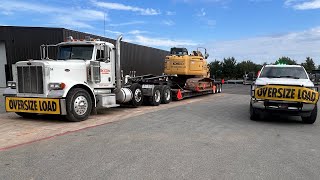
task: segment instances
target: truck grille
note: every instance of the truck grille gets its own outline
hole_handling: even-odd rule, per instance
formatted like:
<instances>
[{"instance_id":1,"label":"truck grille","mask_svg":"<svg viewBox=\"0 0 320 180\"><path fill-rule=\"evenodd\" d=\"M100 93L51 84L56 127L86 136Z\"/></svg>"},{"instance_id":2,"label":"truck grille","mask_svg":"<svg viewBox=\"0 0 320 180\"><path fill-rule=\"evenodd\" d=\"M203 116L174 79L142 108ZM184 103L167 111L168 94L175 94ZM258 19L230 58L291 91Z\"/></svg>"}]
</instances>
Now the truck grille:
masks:
<instances>
[{"instance_id":1,"label":"truck grille","mask_svg":"<svg viewBox=\"0 0 320 180\"><path fill-rule=\"evenodd\" d=\"M17 66L18 80L18 92L21 93L44 94L43 83L43 70L42 66L19 66L18 68Z\"/></svg>"}]
</instances>

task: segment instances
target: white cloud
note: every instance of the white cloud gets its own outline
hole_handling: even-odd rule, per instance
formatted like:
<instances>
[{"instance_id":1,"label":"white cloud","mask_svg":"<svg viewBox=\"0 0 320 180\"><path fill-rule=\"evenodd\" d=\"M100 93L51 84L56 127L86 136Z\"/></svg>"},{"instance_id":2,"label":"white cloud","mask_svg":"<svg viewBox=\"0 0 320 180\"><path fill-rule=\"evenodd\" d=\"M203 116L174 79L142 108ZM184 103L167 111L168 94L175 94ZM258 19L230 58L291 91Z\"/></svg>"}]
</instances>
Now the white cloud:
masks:
<instances>
[{"instance_id":1,"label":"white cloud","mask_svg":"<svg viewBox=\"0 0 320 180\"><path fill-rule=\"evenodd\" d=\"M216 20L211 19L207 19L206 22L208 26L212 28L213 26L214 28L216 24Z\"/></svg>"},{"instance_id":2,"label":"white cloud","mask_svg":"<svg viewBox=\"0 0 320 180\"><path fill-rule=\"evenodd\" d=\"M61 9L44 5L38 4L33 4L20 1L16 1L5 0L0 3L0 9L6 12L11 13L19 11L32 11L40 13L48 13L57 12L61 12Z\"/></svg>"},{"instance_id":3,"label":"white cloud","mask_svg":"<svg viewBox=\"0 0 320 180\"><path fill-rule=\"evenodd\" d=\"M118 31L106 30L107 33L118 35L123 34L123 33Z\"/></svg>"},{"instance_id":4,"label":"white cloud","mask_svg":"<svg viewBox=\"0 0 320 180\"><path fill-rule=\"evenodd\" d=\"M142 21L133 21L129 22L115 24L108 24L108 26L116 27L121 26L127 26L132 25L143 24L146 22Z\"/></svg>"},{"instance_id":5,"label":"white cloud","mask_svg":"<svg viewBox=\"0 0 320 180\"><path fill-rule=\"evenodd\" d=\"M285 3L286 6L289 6L295 8L293 9L301 10L318 9L320 8L320 0L286 0Z\"/></svg>"},{"instance_id":6,"label":"white cloud","mask_svg":"<svg viewBox=\"0 0 320 180\"><path fill-rule=\"evenodd\" d=\"M176 15L176 12L171 11L167 11L166 14L166 15L171 16Z\"/></svg>"},{"instance_id":7,"label":"white cloud","mask_svg":"<svg viewBox=\"0 0 320 180\"><path fill-rule=\"evenodd\" d=\"M196 14L196 16L201 17L202 17L206 16L206 12L204 8L203 8Z\"/></svg>"},{"instance_id":8,"label":"white cloud","mask_svg":"<svg viewBox=\"0 0 320 180\"><path fill-rule=\"evenodd\" d=\"M105 19L108 20L108 17L103 12L95 10L79 8L74 8L56 7L50 6L43 4L38 3L34 3L10 0L3 0L0 4L0 11L2 11L2 14L8 15L12 15L16 13L32 13L35 15L46 18L45 23L51 25L68 27L73 28L73 27L80 28L94 28L89 24L93 21L100 21ZM34 14L38 12L40 14Z\"/></svg>"},{"instance_id":9,"label":"white cloud","mask_svg":"<svg viewBox=\"0 0 320 180\"><path fill-rule=\"evenodd\" d=\"M134 30L130 31L129 30L128 34L136 35L141 34L148 33L148 31Z\"/></svg>"},{"instance_id":10,"label":"white cloud","mask_svg":"<svg viewBox=\"0 0 320 180\"><path fill-rule=\"evenodd\" d=\"M198 44L192 41L186 40L175 40L164 38L148 37L140 35L138 35L130 39L130 42L132 42L147 46L152 46L168 48L175 46L195 46Z\"/></svg>"},{"instance_id":11,"label":"white cloud","mask_svg":"<svg viewBox=\"0 0 320 180\"><path fill-rule=\"evenodd\" d=\"M78 21L70 17L60 16L58 16L48 22L47 25L52 26L58 26L66 28L84 28L93 29L93 26L87 23L80 21Z\"/></svg>"},{"instance_id":12,"label":"white cloud","mask_svg":"<svg viewBox=\"0 0 320 180\"><path fill-rule=\"evenodd\" d=\"M93 0L94 5L98 6L99 7L105 8L113 10L117 10L128 11L138 12L142 15L156 15L160 14L160 11L152 8L143 8L132 6L122 4L118 3L103 2L99 1Z\"/></svg>"},{"instance_id":13,"label":"white cloud","mask_svg":"<svg viewBox=\"0 0 320 180\"><path fill-rule=\"evenodd\" d=\"M231 0L173 0L173 2L177 2L190 3L200 3L198 2L203 3L224 3L229 1Z\"/></svg>"},{"instance_id":14,"label":"white cloud","mask_svg":"<svg viewBox=\"0 0 320 180\"><path fill-rule=\"evenodd\" d=\"M171 26L175 25L175 22L171 20L163 20L162 22L164 25Z\"/></svg>"},{"instance_id":15,"label":"white cloud","mask_svg":"<svg viewBox=\"0 0 320 180\"><path fill-rule=\"evenodd\" d=\"M280 57L287 56L292 58L301 62L308 56L316 58L320 57L320 27L315 28L304 31L288 33L283 35L271 36L256 37L245 39L236 40L230 41L218 41L204 44L211 52L211 57L219 59L226 57L234 56L239 60L245 60L249 59L254 61L258 63L269 62L273 62Z\"/></svg>"}]
</instances>

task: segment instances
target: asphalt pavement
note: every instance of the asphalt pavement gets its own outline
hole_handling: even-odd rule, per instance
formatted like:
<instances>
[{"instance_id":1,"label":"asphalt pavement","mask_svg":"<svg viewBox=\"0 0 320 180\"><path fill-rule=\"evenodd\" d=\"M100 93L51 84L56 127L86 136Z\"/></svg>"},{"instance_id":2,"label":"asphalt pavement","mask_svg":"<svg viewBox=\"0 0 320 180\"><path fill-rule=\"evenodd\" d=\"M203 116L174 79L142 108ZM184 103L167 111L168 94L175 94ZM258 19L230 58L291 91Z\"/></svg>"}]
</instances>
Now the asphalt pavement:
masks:
<instances>
[{"instance_id":1,"label":"asphalt pavement","mask_svg":"<svg viewBox=\"0 0 320 180\"><path fill-rule=\"evenodd\" d=\"M259 122L249 120L249 94L250 86L236 85L225 85L223 94L219 96L209 95L205 100L161 110L126 119L101 126L71 133L42 141L20 146L0 152L0 179L247 179L319 179L320 175L320 124L319 120L313 125L302 124L299 118L269 116Z\"/></svg>"},{"instance_id":2,"label":"asphalt pavement","mask_svg":"<svg viewBox=\"0 0 320 180\"><path fill-rule=\"evenodd\" d=\"M6 88L0 88L0 113L4 113L5 111L5 99L3 95L3 93L5 89Z\"/></svg>"}]
</instances>

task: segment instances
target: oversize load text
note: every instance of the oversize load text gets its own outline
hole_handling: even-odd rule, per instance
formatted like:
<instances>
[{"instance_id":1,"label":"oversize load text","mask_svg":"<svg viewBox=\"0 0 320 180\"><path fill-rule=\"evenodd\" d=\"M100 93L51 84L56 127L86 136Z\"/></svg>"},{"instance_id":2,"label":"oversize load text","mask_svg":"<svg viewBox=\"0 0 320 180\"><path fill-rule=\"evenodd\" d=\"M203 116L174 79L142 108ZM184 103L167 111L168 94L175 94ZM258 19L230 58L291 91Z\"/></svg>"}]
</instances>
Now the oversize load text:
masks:
<instances>
[{"instance_id":1,"label":"oversize load text","mask_svg":"<svg viewBox=\"0 0 320 180\"><path fill-rule=\"evenodd\" d=\"M8 99L7 102L7 109L20 111L24 111L45 112L56 112L59 105L57 102L48 100L39 100L21 99Z\"/></svg>"},{"instance_id":2,"label":"oversize load text","mask_svg":"<svg viewBox=\"0 0 320 180\"><path fill-rule=\"evenodd\" d=\"M264 87L259 88L256 90L256 94L257 98L261 98L280 99L288 99L306 101L313 102L317 101L318 95L318 93L317 92L310 89L305 88L279 87L266 86Z\"/></svg>"}]
</instances>

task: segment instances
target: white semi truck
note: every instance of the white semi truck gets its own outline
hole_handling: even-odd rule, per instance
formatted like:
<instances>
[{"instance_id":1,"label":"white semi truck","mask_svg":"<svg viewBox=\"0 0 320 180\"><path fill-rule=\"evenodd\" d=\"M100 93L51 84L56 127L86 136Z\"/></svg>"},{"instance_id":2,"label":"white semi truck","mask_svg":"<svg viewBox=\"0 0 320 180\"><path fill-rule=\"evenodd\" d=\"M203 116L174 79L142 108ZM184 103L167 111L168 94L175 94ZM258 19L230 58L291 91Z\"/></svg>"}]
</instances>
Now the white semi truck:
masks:
<instances>
[{"instance_id":1,"label":"white semi truck","mask_svg":"<svg viewBox=\"0 0 320 180\"><path fill-rule=\"evenodd\" d=\"M10 112L14 112L24 117L29 117L38 114L54 114L65 115L69 121L79 121L86 120L92 111L98 108L107 108L119 106L119 104L127 103L131 102L134 106L138 106L142 104L142 87L138 84L132 84L128 87L123 87L123 81L121 81L120 58L120 44L122 37L120 35L116 42L116 48L113 44L88 37L84 40L76 40L71 37L65 42L60 43L56 45L45 45L41 46L41 60L30 60L17 62L13 68L13 81L8 82L8 87L4 93L6 100L6 111ZM56 46L58 49L58 55L57 60L53 60L48 57L50 46Z\"/></svg>"},{"instance_id":2,"label":"white semi truck","mask_svg":"<svg viewBox=\"0 0 320 180\"><path fill-rule=\"evenodd\" d=\"M96 109L116 107L122 104L130 104L136 107L140 106L145 101L152 105L156 106L162 103L166 104L171 102L173 95L180 99L191 96L221 92L221 83L212 83L209 89L194 91L181 88L174 89L175 85L171 79L175 76L161 75L163 76L146 75L142 76L128 75L124 77L120 65L120 44L123 36L118 36L115 47L113 44L88 37L84 40L78 40L74 39L70 36L67 41L54 45L43 45L40 47L41 55L41 60L30 60L17 62L13 68L13 81L8 82L4 95L6 98L6 111L15 113L23 117L31 117L38 114L55 114L64 116L70 121L82 121L87 119L90 114L96 112ZM57 58L54 60L49 57L49 53L52 46L55 46L58 50Z\"/></svg>"}]
</instances>

